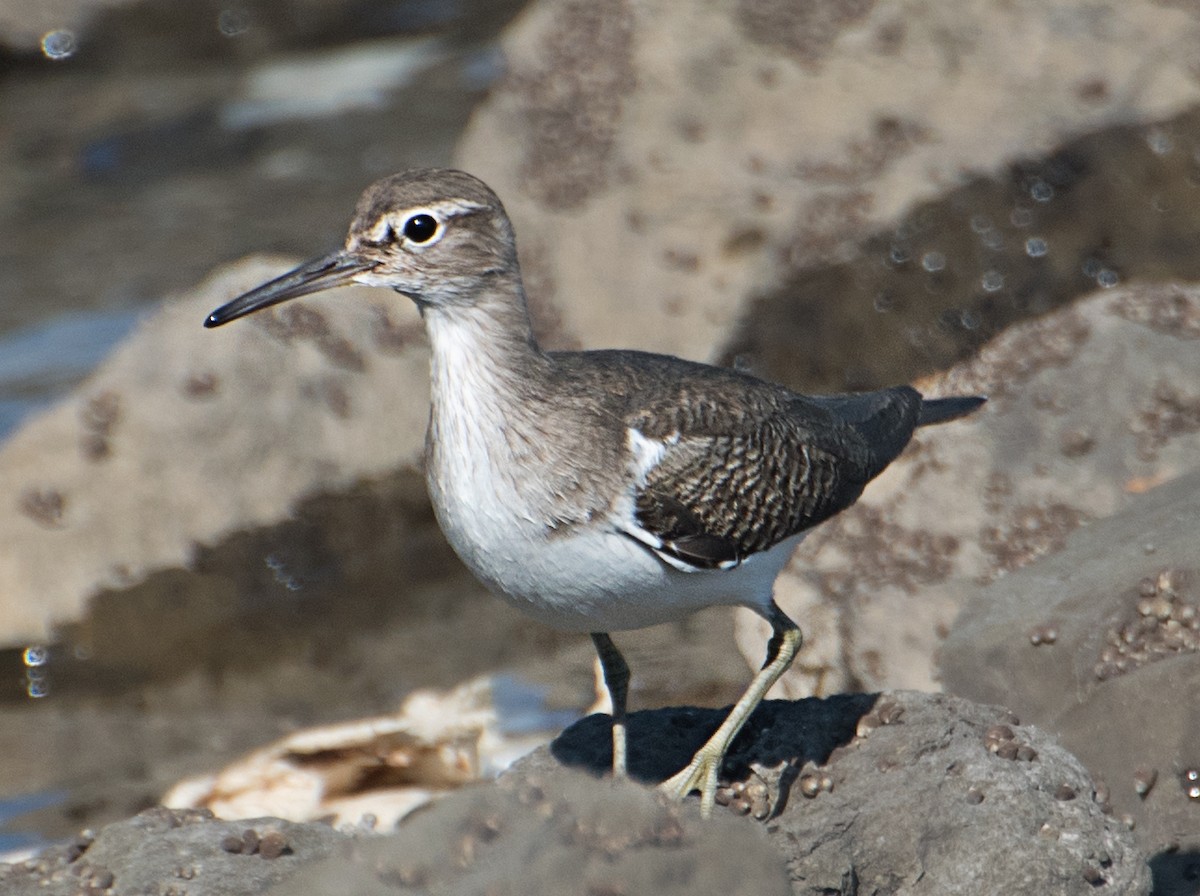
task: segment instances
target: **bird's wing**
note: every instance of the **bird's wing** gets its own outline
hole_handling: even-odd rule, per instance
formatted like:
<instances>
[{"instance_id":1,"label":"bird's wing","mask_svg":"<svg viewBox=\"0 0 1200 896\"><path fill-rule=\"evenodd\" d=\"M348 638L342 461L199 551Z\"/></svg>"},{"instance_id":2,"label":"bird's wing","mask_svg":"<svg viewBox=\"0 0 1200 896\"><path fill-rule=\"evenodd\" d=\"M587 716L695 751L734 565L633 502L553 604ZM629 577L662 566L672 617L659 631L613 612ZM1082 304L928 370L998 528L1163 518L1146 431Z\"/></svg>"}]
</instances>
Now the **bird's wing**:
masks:
<instances>
[{"instance_id":1,"label":"bird's wing","mask_svg":"<svg viewBox=\"0 0 1200 896\"><path fill-rule=\"evenodd\" d=\"M622 508L615 516L617 526L676 567L687 571L731 567L817 524L855 502L866 483L888 465L908 442L921 414L922 397L907 386L851 395L810 398L739 372L646 353L606 350L550 355L559 370L555 405L579 407L604 419L588 431L624 431L625 445L612 447L626 459L619 481L633 483L631 491L620 490L622 498L631 497L632 510ZM592 396L585 407L578 395Z\"/></svg>"},{"instance_id":2,"label":"bird's wing","mask_svg":"<svg viewBox=\"0 0 1200 896\"><path fill-rule=\"evenodd\" d=\"M785 401L766 401L761 407L713 408L673 420L674 426L664 426L664 420L633 419L628 430L636 482L633 519L626 532L644 543L677 568L688 570L729 568L795 534L800 533L851 504L876 471L872 450L857 429L823 407L792 397Z\"/></svg>"}]
</instances>

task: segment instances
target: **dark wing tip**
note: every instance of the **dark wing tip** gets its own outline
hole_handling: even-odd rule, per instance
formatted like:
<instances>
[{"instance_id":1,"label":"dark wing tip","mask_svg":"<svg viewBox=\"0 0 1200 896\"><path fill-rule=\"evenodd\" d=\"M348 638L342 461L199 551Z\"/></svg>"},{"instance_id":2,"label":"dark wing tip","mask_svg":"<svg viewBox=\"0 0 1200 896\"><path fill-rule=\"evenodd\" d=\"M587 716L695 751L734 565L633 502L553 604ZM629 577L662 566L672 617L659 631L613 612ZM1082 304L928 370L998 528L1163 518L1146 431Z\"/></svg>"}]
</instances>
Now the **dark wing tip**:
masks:
<instances>
[{"instance_id":1,"label":"dark wing tip","mask_svg":"<svg viewBox=\"0 0 1200 896\"><path fill-rule=\"evenodd\" d=\"M965 416L972 413L980 407L988 400L986 396L955 396L946 398L924 399L920 409L917 425L921 426L951 421Z\"/></svg>"},{"instance_id":2,"label":"dark wing tip","mask_svg":"<svg viewBox=\"0 0 1200 896\"><path fill-rule=\"evenodd\" d=\"M729 539L719 536L704 534L682 535L682 536L664 541L661 550L682 562L699 569L726 568L740 563L742 558L736 544Z\"/></svg>"}]
</instances>

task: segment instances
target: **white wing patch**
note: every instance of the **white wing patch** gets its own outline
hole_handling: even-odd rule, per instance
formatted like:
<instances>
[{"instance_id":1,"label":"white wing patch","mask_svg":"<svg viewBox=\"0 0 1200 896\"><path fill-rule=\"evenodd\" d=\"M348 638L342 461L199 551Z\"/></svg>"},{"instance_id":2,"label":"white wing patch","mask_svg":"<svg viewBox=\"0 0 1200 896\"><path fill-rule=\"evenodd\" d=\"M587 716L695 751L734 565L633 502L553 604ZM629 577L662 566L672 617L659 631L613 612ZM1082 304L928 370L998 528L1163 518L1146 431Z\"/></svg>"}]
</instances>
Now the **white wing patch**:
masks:
<instances>
[{"instance_id":1,"label":"white wing patch","mask_svg":"<svg viewBox=\"0 0 1200 896\"><path fill-rule=\"evenodd\" d=\"M711 570L693 565L667 552L662 539L638 525L634 508L634 496L638 488L644 485L651 470L661 462L671 448L680 442L681 436L677 431L664 439L649 439L640 430L630 427L627 431L627 442L631 457L630 466L631 481L629 509L618 524L621 531L648 547L664 562L678 570L691 573ZM719 565L717 569L730 569L738 565L740 561L728 561Z\"/></svg>"},{"instance_id":2,"label":"white wing patch","mask_svg":"<svg viewBox=\"0 0 1200 896\"><path fill-rule=\"evenodd\" d=\"M631 427L627 431L627 441L632 459L631 469L636 487L644 484L649 473L663 459L669 448L677 444L680 439L679 433L673 433L665 439L648 439L637 429Z\"/></svg>"}]
</instances>

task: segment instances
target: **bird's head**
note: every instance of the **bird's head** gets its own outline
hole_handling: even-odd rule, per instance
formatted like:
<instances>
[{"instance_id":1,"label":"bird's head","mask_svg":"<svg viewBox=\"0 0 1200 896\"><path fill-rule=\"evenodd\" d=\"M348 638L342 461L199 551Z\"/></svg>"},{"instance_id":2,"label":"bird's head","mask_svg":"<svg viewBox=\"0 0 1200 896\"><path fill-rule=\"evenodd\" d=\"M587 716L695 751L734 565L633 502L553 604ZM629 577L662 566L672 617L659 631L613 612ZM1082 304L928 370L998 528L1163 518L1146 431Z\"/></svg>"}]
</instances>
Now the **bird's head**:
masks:
<instances>
[{"instance_id":1,"label":"bird's head","mask_svg":"<svg viewBox=\"0 0 1200 896\"><path fill-rule=\"evenodd\" d=\"M423 309L474 303L498 279L518 276L515 244L511 225L500 201L485 183L463 172L449 169L422 169L394 175L372 184L360 199L343 248L309 262L228 302L207 316L205 326L214 327L280 302L350 283L388 287L413 299Z\"/></svg>"}]
</instances>

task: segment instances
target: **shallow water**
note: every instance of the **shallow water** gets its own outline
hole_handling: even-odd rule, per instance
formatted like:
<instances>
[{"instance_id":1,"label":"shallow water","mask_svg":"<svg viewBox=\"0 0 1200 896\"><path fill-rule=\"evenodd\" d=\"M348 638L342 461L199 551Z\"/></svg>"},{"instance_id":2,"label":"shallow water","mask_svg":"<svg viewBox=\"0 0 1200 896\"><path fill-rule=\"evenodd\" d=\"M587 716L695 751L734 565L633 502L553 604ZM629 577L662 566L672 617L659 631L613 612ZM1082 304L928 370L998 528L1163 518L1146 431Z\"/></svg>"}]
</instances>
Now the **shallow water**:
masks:
<instances>
[{"instance_id":1,"label":"shallow water","mask_svg":"<svg viewBox=\"0 0 1200 896\"><path fill-rule=\"evenodd\" d=\"M35 811L48 808L60 803L66 799L66 794L61 791L44 791L0 800L0 862L8 861L20 854L24 854L48 843L44 836L33 830L21 830L21 817Z\"/></svg>"},{"instance_id":2,"label":"shallow water","mask_svg":"<svg viewBox=\"0 0 1200 896\"><path fill-rule=\"evenodd\" d=\"M135 326L138 313L129 309L71 312L13 330L0 337L0 439L5 438L30 414L65 394L92 371L95 367Z\"/></svg>"}]
</instances>

